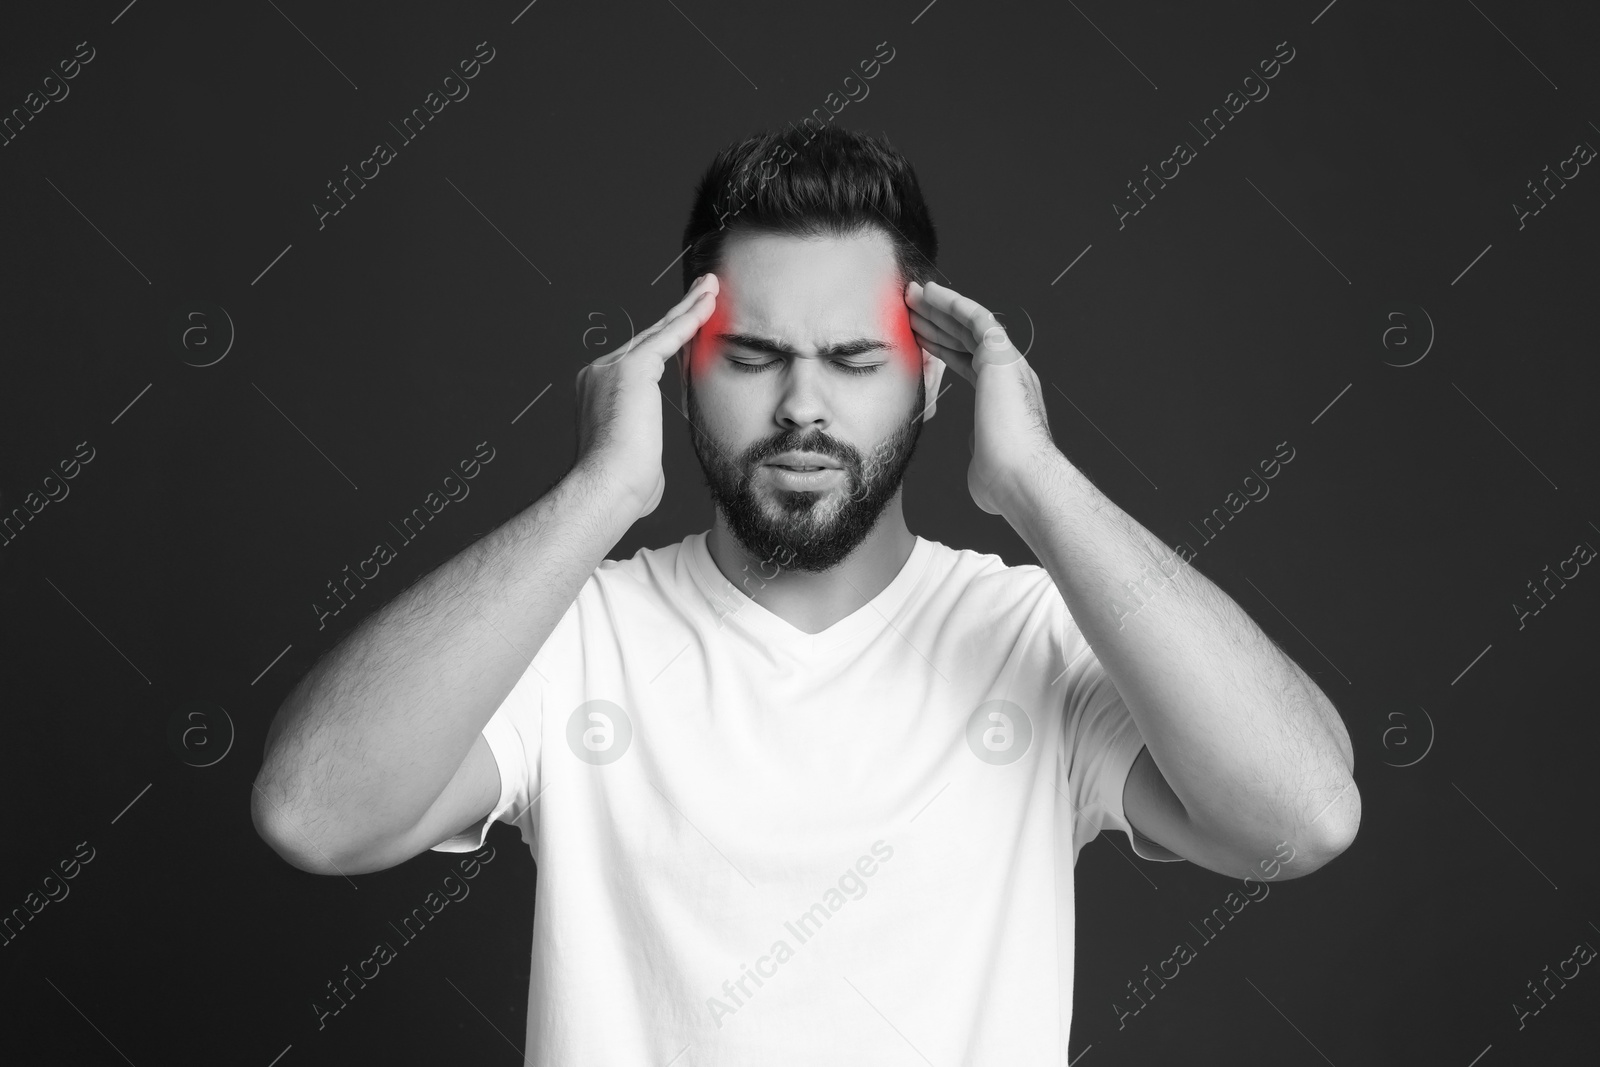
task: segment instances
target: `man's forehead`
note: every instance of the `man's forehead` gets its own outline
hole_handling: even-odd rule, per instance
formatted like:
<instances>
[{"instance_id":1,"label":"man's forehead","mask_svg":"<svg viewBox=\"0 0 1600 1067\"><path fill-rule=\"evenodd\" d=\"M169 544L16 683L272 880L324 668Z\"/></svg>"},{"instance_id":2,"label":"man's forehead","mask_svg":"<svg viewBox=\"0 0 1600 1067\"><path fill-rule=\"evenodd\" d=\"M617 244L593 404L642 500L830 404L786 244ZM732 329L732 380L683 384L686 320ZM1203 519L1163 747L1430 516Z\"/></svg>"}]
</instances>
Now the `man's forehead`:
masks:
<instances>
[{"instance_id":1,"label":"man's forehead","mask_svg":"<svg viewBox=\"0 0 1600 1067\"><path fill-rule=\"evenodd\" d=\"M825 345L844 336L874 336L882 331L886 305L901 302L897 265L891 244L880 234L872 231L848 238L753 234L729 239L718 276L723 285L719 301L728 315L726 328L731 332L782 337L799 344Z\"/></svg>"}]
</instances>

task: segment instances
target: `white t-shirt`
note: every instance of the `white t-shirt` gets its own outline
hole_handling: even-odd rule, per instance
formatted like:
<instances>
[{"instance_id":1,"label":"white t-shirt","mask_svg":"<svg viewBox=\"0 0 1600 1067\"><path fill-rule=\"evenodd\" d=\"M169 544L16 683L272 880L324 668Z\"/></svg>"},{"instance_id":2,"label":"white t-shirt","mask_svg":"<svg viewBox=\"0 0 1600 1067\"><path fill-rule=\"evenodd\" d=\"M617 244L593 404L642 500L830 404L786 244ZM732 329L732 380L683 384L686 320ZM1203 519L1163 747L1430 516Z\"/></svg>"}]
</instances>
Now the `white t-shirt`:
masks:
<instances>
[{"instance_id":1,"label":"white t-shirt","mask_svg":"<svg viewBox=\"0 0 1600 1067\"><path fill-rule=\"evenodd\" d=\"M484 824L434 847L447 853L480 849L491 820L516 825L538 866L525 1056L534 1064L687 1066L1066 1064L1074 968L1073 868L1080 848L1107 827L1123 831L1144 859L1180 859L1133 832L1122 811L1124 780L1144 741L1045 569L918 538L904 569L873 600L818 634L806 634L767 610L720 574L700 533L624 561L603 560L483 732L500 770L502 797Z\"/></svg>"}]
</instances>

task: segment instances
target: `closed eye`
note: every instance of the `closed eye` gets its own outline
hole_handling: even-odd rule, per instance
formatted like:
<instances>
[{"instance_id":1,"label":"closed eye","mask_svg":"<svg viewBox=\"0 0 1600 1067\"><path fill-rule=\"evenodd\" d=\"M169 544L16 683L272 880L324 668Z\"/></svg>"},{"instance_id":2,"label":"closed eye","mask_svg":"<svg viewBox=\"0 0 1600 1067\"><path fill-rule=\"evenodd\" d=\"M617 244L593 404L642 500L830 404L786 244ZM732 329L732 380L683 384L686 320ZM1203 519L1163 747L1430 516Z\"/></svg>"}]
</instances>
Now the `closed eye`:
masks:
<instances>
[{"instance_id":1,"label":"closed eye","mask_svg":"<svg viewBox=\"0 0 1600 1067\"><path fill-rule=\"evenodd\" d=\"M884 365L880 363L861 365L856 365L839 361L833 361L833 365L846 373L854 375L864 375L876 372ZM728 362L742 372L751 373L760 373L771 367L775 366L781 361L775 360L759 363L752 363L730 358Z\"/></svg>"}]
</instances>

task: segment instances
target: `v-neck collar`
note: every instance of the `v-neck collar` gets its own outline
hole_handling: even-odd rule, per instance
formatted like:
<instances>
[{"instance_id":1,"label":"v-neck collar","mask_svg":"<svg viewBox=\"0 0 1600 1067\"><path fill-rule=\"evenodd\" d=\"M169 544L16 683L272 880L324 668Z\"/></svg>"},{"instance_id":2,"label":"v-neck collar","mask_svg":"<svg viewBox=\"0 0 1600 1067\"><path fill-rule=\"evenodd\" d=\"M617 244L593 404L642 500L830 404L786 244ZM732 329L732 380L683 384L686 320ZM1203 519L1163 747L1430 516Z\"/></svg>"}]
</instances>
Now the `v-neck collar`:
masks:
<instances>
[{"instance_id":1,"label":"v-neck collar","mask_svg":"<svg viewBox=\"0 0 1600 1067\"><path fill-rule=\"evenodd\" d=\"M898 573L884 589L856 610L814 635L801 630L762 606L722 574L706 544L709 530L685 538L691 576L708 600L708 609L725 617L723 625L740 627L755 638L783 648L805 653L825 652L848 642L861 642L881 631L906 603L918 585L933 556L933 543L916 535L913 550Z\"/></svg>"}]
</instances>

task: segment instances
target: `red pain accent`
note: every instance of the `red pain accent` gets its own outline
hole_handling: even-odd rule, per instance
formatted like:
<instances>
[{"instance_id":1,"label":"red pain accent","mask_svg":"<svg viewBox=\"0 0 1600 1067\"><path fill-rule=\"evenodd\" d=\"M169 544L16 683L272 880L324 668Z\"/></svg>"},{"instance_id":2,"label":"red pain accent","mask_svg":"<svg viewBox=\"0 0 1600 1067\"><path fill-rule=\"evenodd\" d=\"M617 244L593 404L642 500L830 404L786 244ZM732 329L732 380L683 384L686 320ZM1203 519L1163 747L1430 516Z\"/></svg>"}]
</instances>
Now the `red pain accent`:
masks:
<instances>
[{"instance_id":1,"label":"red pain accent","mask_svg":"<svg viewBox=\"0 0 1600 1067\"><path fill-rule=\"evenodd\" d=\"M912 330L903 286L891 280L880 299L880 327L883 337L892 344L905 372L912 375L920 375L922 362L920 346Z\"/></svg>"},{"instance_id":2,"label":"red pain accent","mask_svg":"<svg viewBox=\"0 0 1600 1067\"><path fill-rule=\"evenodd\" d=\"M920 375L922 368L921 348L912 330L903 287L891 280L881 295L879 302L879 325L882 337L893 345L895 358L905 373L914 376ZM712 313L689 342L691 380L697 381L710 370L722 346L715 338L729 330L730 293L726 280L719 275L719 288Z\"/></svg>"},{"instance_id":3,"label":"red pain accent","mask_svg":"<svg viewBox=\"0 0 1600 1067\"><path fill-rule=\"evenodd\" d=\"M719 288L714 297L715 305L712 313L690 341L690 378L697 382L710 367L720 349L720 343L715 338L728 330L730 299L728 285L724 276L719 275L717 280Z\"/></svg>"}]
</instances>

